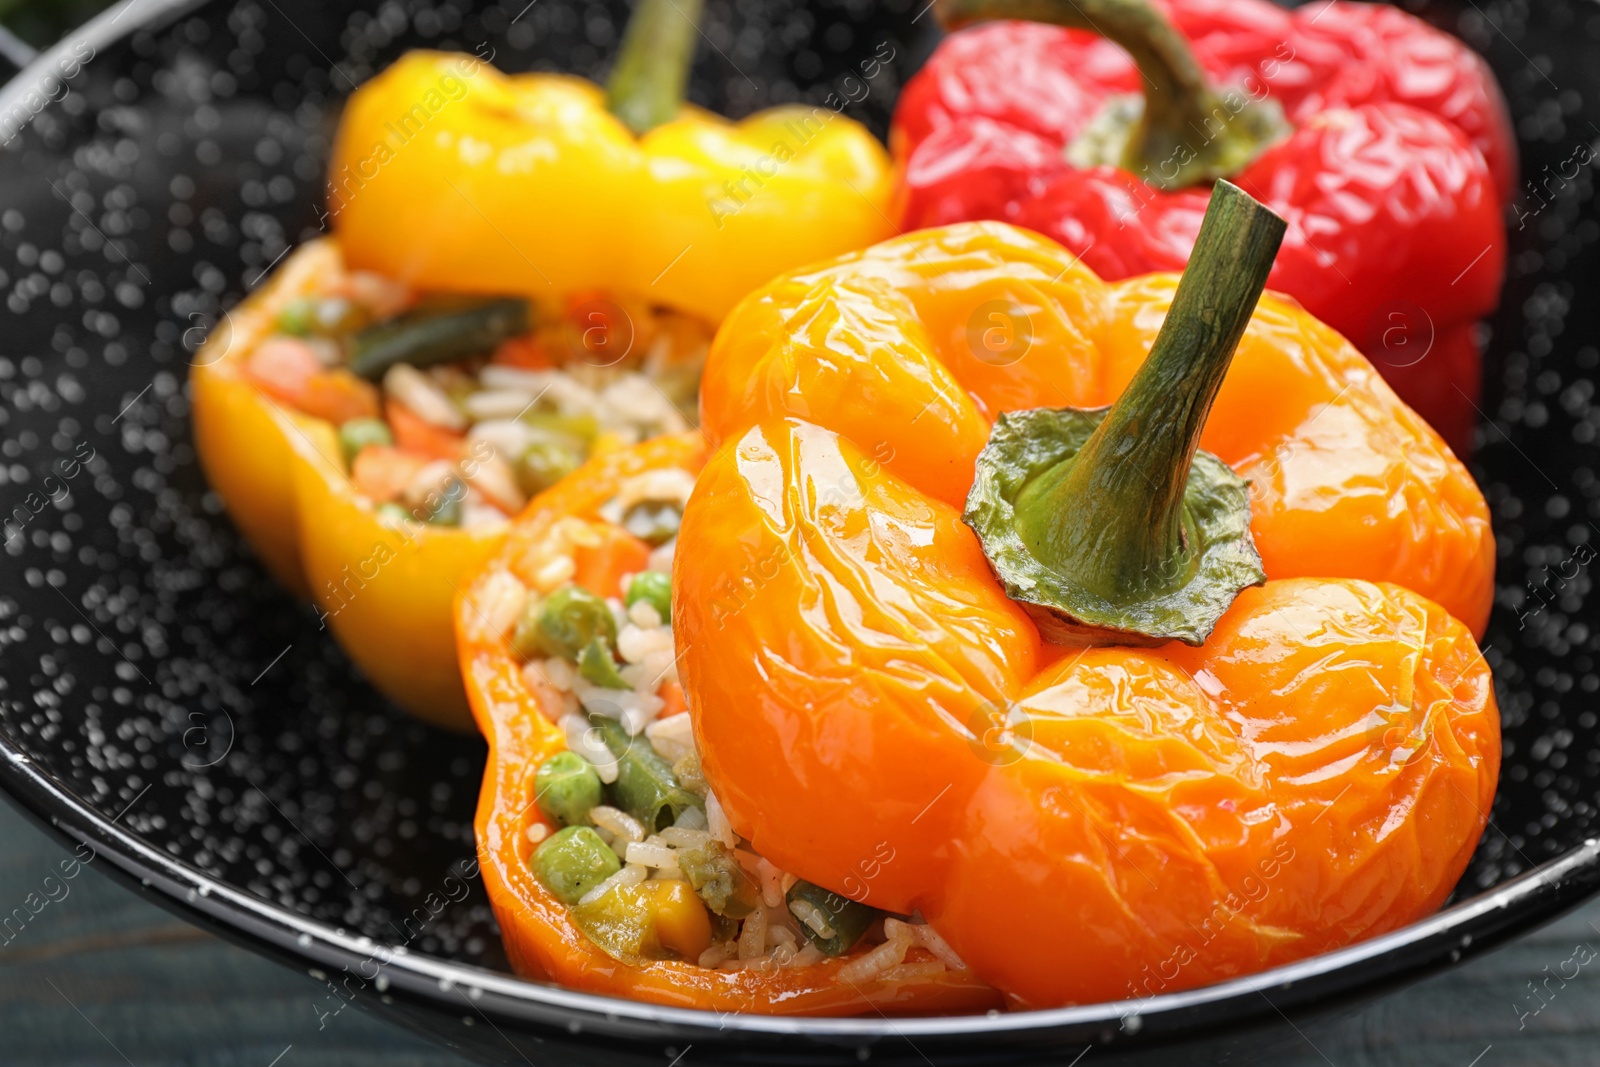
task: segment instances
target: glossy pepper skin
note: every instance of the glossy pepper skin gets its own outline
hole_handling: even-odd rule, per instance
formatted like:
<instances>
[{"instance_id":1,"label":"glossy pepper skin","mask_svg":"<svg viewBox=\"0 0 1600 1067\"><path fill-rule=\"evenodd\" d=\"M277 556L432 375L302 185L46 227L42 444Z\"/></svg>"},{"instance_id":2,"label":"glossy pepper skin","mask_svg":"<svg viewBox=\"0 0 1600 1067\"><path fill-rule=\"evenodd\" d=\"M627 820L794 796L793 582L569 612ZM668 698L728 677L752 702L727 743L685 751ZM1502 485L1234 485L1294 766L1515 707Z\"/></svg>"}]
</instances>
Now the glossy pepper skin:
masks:
<instances>
[{"instance_id":1,"label":"glossy pepper skin","mask_svg":"<svg viewBox=\"0 0 1600 1067\"><path fill-rule=\"evenodd\" d=\"M273 574L293 593L317 600L320 615L364 673L385 695L426 720L461 731L473 728L454 652L451 604L472 573L498 546L504 529L427 527L408 535L380 521L373 506L352 489L330 424L287 410L256 390L238 368L292 297L311 293L330 272L368 268L424 291L526 294L542 313L558 313L566 300L589 293L632 296L715 321L747 290L800 263L870 244L890 232L885 217L890 186L888 157L864 128L825 109L776 109L733 124L691 108L640 138L609 113L600 87L563 75L506 76L470 56L414 51L352 95L338 130L330 178L335 240L312 243L289 258L275 279L231 313L232 331L210 343L194 369L196 444L211 483Z\"/></svg>"},{"instance_id":2,"label":"glossy pepper skin","mask_svg":"<svg viewBox=\"0 0 1600 1067\"><path fill-rule=\"evenodd\" d=\"M1059 649L1041 641L1035 624L1002 590L960 511L993 416L1011 408L1100 406L1116 399L1148 351L1176 285L1164 274L1106 285L1065 249L1027 232L991 222L921 232L773 283L744 301L717 335L703 393L703 422L714 451L684 512L672 600L681 671L707 778L737 830L784 870L891 911L919 910L981 976L1027 1007L1153 996L1286 962L1406 924L1439 905L1461 873L1484 825L1499 769L1499 729L1489 673L1473 639L1489 609L1493 558L1486 505L1460 462L1344 339L1289 302L1263 296L1215 402L1201 444L1252 481L1252 531L1269 581L1239 596L1201 647ZM994 302L1027 308L1032 341L1009 363L970 341L970 322ZM884 841L898 858L873 864Z\"/></svg>"},{"instance_id":3,"label":"glossy pepper skin","mask_svg":"<svg viewBox=\"0 0 1600 1067\"><path fill-rule=\"evenodd\" d=\"M1501 209L1513 196L1518 164L1504 101L1485 62L1462 43L1389 5L1337 1L1286 11L1263 0L1154 0L1182 33L1214 87L1279 102L1293 130L1231 179L1289 221L1289 230L1269 282L1363 349L1398 392L1460 451L1470 445L1480 374L1474 327L1497 304L1507 247ZM1035 23L994 21L951 35L907 86L897 107L891 139L901 171L900 215L905 229L979 219L1006 220L1056 238L1108 280L1183 268L1206 207L1206 189L1158 190L1128 171L1106 166L1080 170L1067 163L1063 151L1114 95L1141 92L1139 74L1121 48L1090 33Z\"/></svg>"},{"instance_id":4,"label":"glossy pepper skin","mask_svg":"<svg viewBox=\"0 0 1600 1067\"><path fill-rule=\"evenodd\" d=\"M381 521L374 505L352 486L333 424L275 403L248 377L243 366L253 348L272 333L281 311L296 298L316 294L325 280L345 269L336 242L321 239L297 249L267 283L234 309L197 356L191 373L196 449L209 482L273 576L294 595L317 602L319 623L330 628L368 679L387 696L423 719L455 729L470 728L465 696L455 665L451 607L459 587L495 551L504 530L413 525L404 530Z\"/></svg>"},{"instance_id":5,"label":"glossy pepper skin","mask_svg":"<svg viewBox=\"0 0 1600 1067\"><path fill-rule=\"evenodd\" d=\"M595 290L633 295L717 322L742 295L787 269L871 244L893 233L887 215L892 184L888 156L865 128L824 108L775 108L735 123L686 105L675 118L638 137L608 111L602 88L580 78L555 74L506 75L467 56L413 51L370 82L347 104L330 171L334 225L352 264L397 278L419 289L520 294L542 303L568 292ZM396 134L405 117L423 101L435 110Z\"/></svg>"},{"instance_id":6,"label":"glossy pepper skin","mask_svg":"<svg viewBox=\"0 0 1600 1067\"><path fill-rule=\"evenodd\" d=\"M526 583L534 578L519 561L563 518L597 521L599 510L626 478L651 469L677 467L697 472L705 458L704 441L697 433L659 439L596 458L539 497L517 521L502 550L463 593L456 608L460 661L478 724L489 743L489 756L475 824L480 868L515 971L585 991L708 1010L803 1015L969 1012L1000 1006L1000 996L966 972L949 972L933 980L840 984L835 974L847 959L832 959L813 966L765 971L708 969L668 959L626 964L604 953L573 923L568 907L551 894L531 872L528 861L534 849L527 830L546 819L533 799L534 768L567 745L562 732L540 707L540 694L529 686L495 609L496 589L508 575Z\"/></svg>"}]
</instances>

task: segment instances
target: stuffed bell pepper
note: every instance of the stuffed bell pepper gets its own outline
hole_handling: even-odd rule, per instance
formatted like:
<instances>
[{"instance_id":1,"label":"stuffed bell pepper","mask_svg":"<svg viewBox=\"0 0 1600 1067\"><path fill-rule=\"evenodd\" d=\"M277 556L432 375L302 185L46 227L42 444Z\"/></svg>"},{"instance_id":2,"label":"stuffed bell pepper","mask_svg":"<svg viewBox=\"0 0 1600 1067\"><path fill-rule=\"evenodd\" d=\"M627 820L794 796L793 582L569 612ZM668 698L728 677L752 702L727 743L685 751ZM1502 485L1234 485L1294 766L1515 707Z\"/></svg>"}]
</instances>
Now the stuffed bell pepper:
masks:
<instances>
[{"instance_id":1,"label":"stuffed bell pepper","mask_svg":"<svg viewBox=\"0 0 1600 1067\"><path fill-rule=\"evenodd\" d=\"M686 1006L774 1013L948 1012L1146 996L1289 960L1408 921L1442 900L1476 842L1495 785L1499 730L1487 670L1474 642L1491 598L1492 546L1484 500L1451 452L1339 335L1276 296L1255 303L1280 233L1269 214L1224 184L1225 205L1193 271L1209 287L1162 274L1111 286L1054 243L999 223L917 233L776 281L743 301L717 334L701 393L708 438L663 439L600 457L535 502L456 608L462 671L491 754L476 825L486 883L517 971L588 990ZM677 536L652 549L615 524L643 502L673 513ZM1033 330L995 336L990 314L1027 305Z\"/></svg>"},{"instance_id":2,"label":"stuffed bell pepper","mask_svg":"<svg viewBox=\"0 0 1600 1067\"><path fill-rule=\"evenodd\" d=\"M374 684L403 707L440 725L471 728L451 634L451 601L503 538L510 515L593 455L695 425L697 381L714 326L742 294L786 269L882 239L890 184L888 157L863 128L825 108L778 108L734 124L682 103L699 4L641 0L607 88L557 74L506 76L471 56L412 52L353 94L338 130L329 182L335 236L299 248L198 356L193 377L197 445L209 479L266 564L288 588L317 602L320 617ZM671 536L643 512L620 520L646 541Z\"/></svg>"},{"instance_id":3,"label":"stuffed bell pepper","mask_svg":"<svg viewBox=\"0 0 1600 1067\"><path fill-rule=\"evenodd\" d=\"M926 924L885 915L779 869L734 833L703 776L677 670L671 576L676 539L651 547L620 521L632 510L646 508L674 527L706 457L702 437L694 433L662 438L597 457L540 498L515 522L502 550L459 599L456 613L462 672L490 754L476 824L481 871L514 967L519 973L594 992L719 1011L841 1015L867 1011L939 1013L986 1010L1002 1003Z\"/></svg>"},{"instance_id":4,"label":"stuffed bell pepper","mask_svg":"<svg viewBox=\"0 0 1600 1067\"><path fill-rule=\"evenodd\" d=\"M1006 220L1054 237L1109 280L1184 267L1206 207L1209 182L1227 177L1287 219L1288 231L1268 282L1361 347L1400 394L1460 452L1470 445L1480 378L1477 324L1497 303L1507 251L1501 210L1513 197L1517 167L1506 107L1487 65L1462 43L1393 6L1332 0L1288 10L1260 0L940 0L940 15L952 29L993 18L1038 20L993 22L952 34L905 89L896 111L892 142L903 177L901 215L906 229L979 219Z\"/></svg>"},{"instance_id":5,"label":"stuffed bell pepper","mask_svg":"<svg viewBox=\"0 0 1600 1067\"><path fill-rule=\"evenodd\" d=\"M1393 929L1440 906L1475 849L1496 789L1501 737L1489 670L1475 642L1490 609L1493 550L1486 505L1463 465L1346 340L1289 300L1261 293L1284 223L1229 183L1219 182L1187 272L1103 283L1081 259L1045 238L995 222L918 232L775 282L744 301L717 334L702 391L702 421L712 452L685 508L676 544L671 617L705 800L739 844L791 878L927 932L1017 1008L1142 998L1265 969ZM920 940L890 938L858 953L850 981L897 971ZM994 307L1029 308L1028 335L989 325Z\"/></svg>"}]
</instances>

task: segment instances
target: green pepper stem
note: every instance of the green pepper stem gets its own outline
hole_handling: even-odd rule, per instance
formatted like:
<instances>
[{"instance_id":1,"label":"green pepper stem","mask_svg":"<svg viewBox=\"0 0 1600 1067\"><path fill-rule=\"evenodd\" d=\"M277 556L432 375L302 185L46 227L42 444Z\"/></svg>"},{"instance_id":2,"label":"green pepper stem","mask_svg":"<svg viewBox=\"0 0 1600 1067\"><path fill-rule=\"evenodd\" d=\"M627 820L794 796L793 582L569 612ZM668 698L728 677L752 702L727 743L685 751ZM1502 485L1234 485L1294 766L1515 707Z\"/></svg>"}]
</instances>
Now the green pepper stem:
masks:
<instances>
[{"instance_id":1,"label":"green pepper stem","mask_svg":"<svg viewBox=\"0 0 1600 1067\"><path fill-rule=\"evenodd\" d=\"M1117 165L1135 173L1154 186L1171 189L1227 177L1237 173L1267 145L1286 131L1280 110L1240 99L1239 107L1225 106L1206 78L1182 34L1147 0L937 0L940 20L951 30L990 19L1017 19L1049 23L1093 32L1119 45L1132 56L1146 86L1142 111L1125 135ZM1129 115L1111 120L1124 123Z\"/></svg>"},{"instance_id":2,"label":"green pepper stem","mask_svg":"<svg viewBox=\"0 0 1600 1067\"><path fill-rule=\"evenodd\" d=\"M1110 603L1125 603L1158 594L1185 582L1194 573L1195 553L1185 522L1184 493L1205 422L1260 295L1285 230L1285 221L1230 183L1217 184L1189 262L1164 323L1143 366L1077 455L1034 478L1016 498L1016 530L1035 557L1047 568Z\"/></svg>"},{"instance_id":3,"label":"green pepper stem","mask_svg":"<svg viewBox=\"0 0 1600 1067\"><path fill-rule=\"evenodd\" d=\"M639 136L675 117L684 99L704 0L638 0L626 27L617 60L606 85L608 109Z\"/></svg>"}]
</instances>

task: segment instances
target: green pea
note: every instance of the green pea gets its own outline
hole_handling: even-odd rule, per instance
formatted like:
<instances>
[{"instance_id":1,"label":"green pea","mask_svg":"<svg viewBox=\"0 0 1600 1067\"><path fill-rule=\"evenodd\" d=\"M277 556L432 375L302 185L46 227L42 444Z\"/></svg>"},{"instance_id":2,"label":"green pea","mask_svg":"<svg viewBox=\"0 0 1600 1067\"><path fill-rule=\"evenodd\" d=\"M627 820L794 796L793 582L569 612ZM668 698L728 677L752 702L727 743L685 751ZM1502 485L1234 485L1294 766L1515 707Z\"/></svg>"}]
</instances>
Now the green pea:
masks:
<instances>
[{"instance_id":1,"label":"green pea","mask_svg":"<svg viewBox=\"0 0 1600 1067\"><path fill-rule=\"evenodd\" d=\"M347 463L353 462L354 458L362 449L370 445L392 446L395 440L387 424L381 420L372 418L358 418L349 420L341 424L338 432L340 444Z\"/></svg>"},{"instance_id":2,"label":"green pea","mask_svg":"<svg viewBox=\"0 0 1600 1067\"><path fill-rule=\"evenodd\" d=\"M280 333L303 337L311 333L317 321L317 300L309 297L297 297L287 302L279 313L276 325Z\"/></svg>"},{"instance_id":3,"label":"green pea","mask_svg":"<svg viewBox=\"0 0 1600 1067\"><path fill-rule=\"evenodd\" d=\"M569 584L550 594L541 604L537 627L539 645L547 655L559 655L576 661L584 648L598 639L608 647L614 647L617 635L616 623L610 608L602 598L578 586Z\"/></svg>"},{"instance_id":4,"label":"green pea","mask_svg":"<svg viewBox=\"0 0 1600 1067\"><path fill-rule=\"evenodd\" d=\"M681 522L682 512L678 504L671 502L645 500L634 504L623 514L621 525L627 532L656 547L676 537Z\"/></svg>"},{"instance_id":5,"label":"green pea","mask_svg":"<svg viewBox=\"0 0 1600 1067\"><path fill-rule=\"evenodd\" d=\"M568 826L545 840L534 852L531 865L535 876L551 893L566 904L575 904L590 890L621 869L620 859L592 828L585 826Z\"/></svg>"},{"instance_id":6,"label":"green pea","mask_svg":"<svg viewBox=\"0 0 1600 1067\"><path fill-rule=\"evenodd\" d=\"M587 824L590 810L602 802L602 783L596 770L586 759L574 752L564 751L552 756L538 767L535 777L535 789L538 806L549 818L565 826Z\"/></svg>"},{"instance_id":7,"label":"green pea","mask_svg":"<svg viewBox=\"0 0 1600 1067\"><path fill-rule=\"evenodd\" d=\"M602 639L597 637L584 647L578 658L579 673L585 679L597 686L609 689L630 689L629 685L622 677L609 645Z\"/></svg>"},{"instance_id":8,"label":"green pea","mask_svg":"<svg viewBox=\"0 0 1600 1067\"><path fill-rule=\"evenodd\" d=\"M593 415L564 415L535 408L519 414L519 420L533 431L536 439L553 441L569 445L585 452L599 434L598 420Z\"/></svg>"},{"instance_id":9,"label":"green pea","mask_svg":"<svg viewBox=\"0 0 1600 1067\"><path fill-rule=\"evenodd\" d=\"M671 600L671 582L670 575L656 571L646 571L635 575L630 582L624 598L625 605L631 607L636 603L642 601L651 605L664 623L670 620Z\"/></svg>"},{"instance_id":10,"label":"green pea","mask_svg":"<svg viewBox=\"0 0 1600 1067\"><path fill-rule=\"evenodd\" d=\"M579 467L583 461L583 452L578 446L554 440L535 440L523 453L516 466L518 481L523 491L531 496L542 492Z\"/></svg>"}]
</instances>

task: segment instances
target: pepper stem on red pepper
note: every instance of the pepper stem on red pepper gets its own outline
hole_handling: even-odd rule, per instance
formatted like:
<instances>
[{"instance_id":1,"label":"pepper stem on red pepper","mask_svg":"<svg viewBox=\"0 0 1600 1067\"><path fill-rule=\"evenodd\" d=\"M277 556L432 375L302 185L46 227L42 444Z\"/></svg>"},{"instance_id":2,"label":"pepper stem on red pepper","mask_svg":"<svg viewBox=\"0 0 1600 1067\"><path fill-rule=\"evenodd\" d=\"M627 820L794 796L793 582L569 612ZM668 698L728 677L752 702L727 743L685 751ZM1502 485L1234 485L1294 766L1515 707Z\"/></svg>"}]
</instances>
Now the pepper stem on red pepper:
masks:
<instances>
[{"instance_id":1,"label":"pepper stem on red pepper","mask_svg":"<svg viewBox=\"0 0 1600 1067\"><path fill-rule=\"evenodd\" d=\"M626 26L617 60L606 85L608 109L638 136L676 117L684 98L704 0L639 0Z\"/></svg>"},{"instance_id":2,"label":"pepper stem on red pepper","mask_svg":"<svg viewBox=\"0 0 1600 1067\"><path fill-rule=\"evenodd\" d=\"M1257 302L1285 229L1284 220L1225 180L1217 184L1186 271L1149 355L1118 401L1109 410L1037 409L1002 414L979 458L963 518L980 537L986 555L1010 597L1025 606L1047 639L1060 644L1156 644L1175 639L1199 645L1241 590L1265 579L1249 529L1249 485L1198 445L1207 417Z\"/></svg>"},{"instance_id":3,"label":"pepper stem on red pepper","mask_svg":"<svg viewBox=\"0 0 1600 1067\"><path fill-rule=\"evenodd\" d=\"M1090 31L1116 43L1132 56L1147 90L1142 97L1115 97L1067 149L1068 160L1078 166L1111 165L1133 172L1155 188L1175 189L1225 178L1238 173L1264 149L1290 132L1281 110L1271 99L1255 100L1236 90L1219 93L1211 87L1182 34L1147 0L938 0L939 19L952 31L979 21L1003 18L1043 22Z\"/></svg>"}]
</instances>

